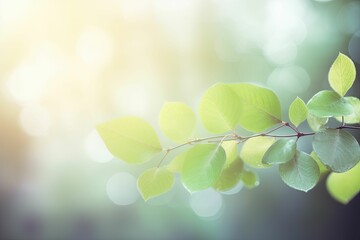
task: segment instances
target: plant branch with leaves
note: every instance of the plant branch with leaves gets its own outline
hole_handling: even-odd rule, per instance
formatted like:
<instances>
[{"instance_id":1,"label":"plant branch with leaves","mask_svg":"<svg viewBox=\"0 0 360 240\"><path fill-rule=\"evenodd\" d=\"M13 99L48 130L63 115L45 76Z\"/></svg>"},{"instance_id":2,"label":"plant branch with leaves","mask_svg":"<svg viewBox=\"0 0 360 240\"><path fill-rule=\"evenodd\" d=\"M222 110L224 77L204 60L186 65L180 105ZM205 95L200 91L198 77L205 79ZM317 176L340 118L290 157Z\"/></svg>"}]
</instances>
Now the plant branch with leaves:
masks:
<instances>
[{"instance_id":1,"label":"plant branch with leaves","mask_svg":"<svg viewBox=\"0 0 360 240\"><path fill-rule=\"evenodd\" d=\"M126 117L117 119L98 125L97 130L111 153L128 163L139 164L149 161L163 151L162 156L157 163L139 176L138 187L143 198L147 200L169 191L173 187L175 174L180 174L183 185L190 192L200 191L211 187L221 192L228 191L241 182L250 189L258 185L258 175L250 168L265 168L278 165L280 178L290 187L306 192L315 187L321 176L327 176L327 187L330 194L339 201L346 204L360 191L360 145L347 129L360 130L360 101L357 97L345 96L355 81L356 69L351 59L340 53L330 68L328 79L332 90L323 90L314 95L307 104L298 97L291 104L288 111L290 122L283 121L279 99L272 90L249 83L215 84L206 91L200 102L198 110L200 121L208 131L217 135L200 138L192 138L197 122L194 112L186 104L178 102L165 103L159 115L160 130L170 139L179 144L173 147L163 148L154 129L144 120L138 117ZM311 136L313 151L309 154L299 150L297 146L299 138ZM326 126L329 118L335 118L339 123L338 127L332 128ZM305 120L313 132L302 132L298 128ZM169 159L171 151L183 149L181 153ZM240 128L253 133L245 136L238 133ZM278 130L287 128L290 134L278 134Z\"/></svg>"}]
</instances>

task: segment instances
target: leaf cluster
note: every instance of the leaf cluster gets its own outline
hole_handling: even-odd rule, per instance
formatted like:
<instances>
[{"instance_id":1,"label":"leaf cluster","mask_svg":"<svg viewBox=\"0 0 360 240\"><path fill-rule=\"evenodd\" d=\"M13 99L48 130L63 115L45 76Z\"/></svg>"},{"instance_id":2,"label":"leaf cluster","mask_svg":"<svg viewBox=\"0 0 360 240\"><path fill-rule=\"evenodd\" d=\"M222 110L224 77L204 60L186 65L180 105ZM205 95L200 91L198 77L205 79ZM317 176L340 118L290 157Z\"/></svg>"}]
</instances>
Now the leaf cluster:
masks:
<instances>
[{"instance_id":1,"label":"leaf cluster","mask_svg":"<svg viewBox=\"0 0 360 240\"><path fill-rule=\"evenodd\" d=\"M143 119L136 117L123 117L98 125L97 130L111 153L122 160L132 164L141 164L149 161L163 152L162 158L155 164L140 175L138 179L138 188L143 198L147 200L169 191L175 182L174 174L179 174L184 187L190 192L200 191L211 187L218 191L223 192L230 190L241 182L249 189L259 185L259 177L253 169L277 166L280 178L291 188L307 192L316 186L321 176L327 176L327 187L330 194L341 203L348 203L360 190L360 147L357 141L347 129L360 129L359 126L349 124L360 124L360 99L345 95L354 83L356 72L355 67L350 58L340 53L330 68L328 79L332 90L324 90L317 93L306 103L297 96L288 109L289 123L283 120L282 111L278 96L270 89L249 83L215 84L204 93L199 104L198 115L202 124L213 136L201 138L194 137L197 121L194 111L184 103L172 102L165 103L159 114L159 123L162 133L179 146L163 148L154 129ZM309 154L297 149L298 138L312 136L313 151ZM329 117L339 120L339 127L329 128L327 124ZM314 132L301 132L298 128L305 121ZM172 159L166 159L171 151L180 149L184 150ZM287 128L291 133L282 135L276 133L279 128ZM238 133L240 127L253 135L243 136Z\"/></svg>"}]
</instances>

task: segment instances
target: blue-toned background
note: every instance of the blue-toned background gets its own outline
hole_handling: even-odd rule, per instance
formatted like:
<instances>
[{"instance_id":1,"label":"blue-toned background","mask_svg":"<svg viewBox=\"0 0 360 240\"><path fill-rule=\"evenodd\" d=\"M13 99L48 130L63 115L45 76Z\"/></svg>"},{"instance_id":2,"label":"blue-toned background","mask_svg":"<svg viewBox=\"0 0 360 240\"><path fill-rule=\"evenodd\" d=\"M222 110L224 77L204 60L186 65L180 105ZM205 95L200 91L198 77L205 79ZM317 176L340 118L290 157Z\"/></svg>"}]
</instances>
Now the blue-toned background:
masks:
<instances>
[{"instance_id":1,"label":"blue-toned background","mask_svg":"<svg viewBox=\"0 0 360 240\"><path fill-rule=\"evenodd\" d=\"M360 72L360 2L345 0L208 0L0 0L0 239L85 239L209 239L295 239L360 239L360 200L359 195L344 207L329 196L322 180L317 187L306 194L289 188L281 181L276 168L256 170L260 177L260 186L250 191L239 186L229 194L220 194L210 189L191 195L178 182L169 193L145 203L140 197L136 187L136 177L142 172L142 166L129 166L109 154L94 129L97 124L113 118L130 115L145 117L158 131L157 117L162 104L167 101L184 101L196 110L201 94L215 82L253 82L270 88L278 94L283 107L283 116L286 120L288 106L298 96L306 101L318 91L329 88L327 73L339 51L351 57ZM360 96L360 82L358 77L348 95ZM300 141L300 148L310 152L310 139ZM164 145L170 145L158 130Z\"/></svg>"}]
</instances>

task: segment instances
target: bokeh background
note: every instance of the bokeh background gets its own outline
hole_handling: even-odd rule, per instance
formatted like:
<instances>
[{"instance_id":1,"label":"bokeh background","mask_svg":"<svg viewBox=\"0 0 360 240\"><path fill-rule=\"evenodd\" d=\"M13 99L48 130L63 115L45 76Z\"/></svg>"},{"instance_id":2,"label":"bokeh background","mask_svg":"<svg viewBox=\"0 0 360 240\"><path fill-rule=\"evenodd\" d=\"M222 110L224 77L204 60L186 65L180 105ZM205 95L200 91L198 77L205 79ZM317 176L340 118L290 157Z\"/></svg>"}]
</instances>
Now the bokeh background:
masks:
<instances>
[{"instance_id":1,"label":"bokeh background","mask_svg":"<svg viewBox=\"0 0 360 240\"><path fill-rule=\"evenodd\" d=\"M289 188L282 183L275 168L256 170L260 177L260 186L250 191L239 186L223 195L210 189L191 195L178 182L169 193L145 203L139 196L136 186L136 178L143 168L128 165L109 154L94 129L97 124L113 118L130 115L145 117L158 131L157 116L165 101L184 101L196 110L201 94L215 82L252 82L271 88L278 94L282 104L284 120L291 102L297 95L306 101L319 90L328 89L327 72L339 51L349 55L354 61L359 72L360 56L360 2L347 0L319 1L309 0L51 0L0 0L0 239L182 239L360 239L360 196L344 207L332 199L326 191L323 179L314 190L306 194ZM358 78L349 94L360 97L360 83ZM301 148L310 152L309 139L301 141ZM158 130L165 146L169 144Z\"/></svg>"}]
</instances>

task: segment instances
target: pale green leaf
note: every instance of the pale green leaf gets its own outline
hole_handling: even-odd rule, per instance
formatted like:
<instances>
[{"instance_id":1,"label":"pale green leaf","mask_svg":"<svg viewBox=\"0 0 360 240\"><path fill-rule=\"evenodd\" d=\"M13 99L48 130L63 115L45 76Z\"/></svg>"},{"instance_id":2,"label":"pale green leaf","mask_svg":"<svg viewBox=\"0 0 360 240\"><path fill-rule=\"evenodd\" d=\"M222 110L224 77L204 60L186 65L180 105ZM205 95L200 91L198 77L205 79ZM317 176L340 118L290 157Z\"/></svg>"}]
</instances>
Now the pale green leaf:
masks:
<instances>
[{"instance_id":1,"label":"pale green leaf","mask_svg":"<svg viewBox=\"0 0 360 240\"><path fill-rule=\"evenodd\" d=\"M243 182L244 186L250 189L251 189L259 185L259 178L257 174L255 172L247 170L243 170L241 174L241 181Z\"/></svg>"},{"instance_id":2,"label":"pale green leaf","mask_svg":"<svg viewBox=\"0 0 360 240\"><path fill-rule=\"evenodd\" d=\"M312 151L310 155L316 162L318 164L320 172L320 175L323 175L329 172L330 170L323 164L314 151Z\"/></svg>"},{"instance_id":3,"label":"pale green leaf","mask_svg":"<svg viewBox=\"0 0 360 240\"><path fill-rule=\"evenodd\" d=\"M308 110L306 105L302 99L298 97L292 102L292 103L289 108L289 118L292 123L297 127L304 121L307 119L308 114Z\"/></svg>"},{"instance_id":4,"label":"pale green leaf","mask_svg":"<svg viewBox=\"0 0 360 240\"><path fill-rule=\"evenodd\" d=\"M235 84L228 84L229 87L238 95L239 99L238 105L242 105L241 119L239 117L239 124L245 129L254 132L261 132L273 126L278 123L281 123L281 108L279 100L276 94L272 91L266 88L260 87L252 84L246 83L239 83Z\"/></svg>"},{"instance_id":5,"label":"pale green leaf","mask_svg":"<svg viewBox=\"0 0 360 240\"><path fill-rule=\"evenodd\" d=\"M323 164L335 172L343 172L347 171L356 165L360 160L360 147L357 141L351 134L344 130L340 129L327 129L327 130L316 133L314 137L312 142L314 151L319 158Z\"/></svg>"},{"instance_id":6,"label":"pale green leaf","mask_svg":"<svg viewBox=\"0 0 360 240\"><path fill-rule=\"evenodd\" d=\"M226 160L226 155L224 150L222 147L215 144L200 144L202 145L197 145L192 148L187 152L182 171L182 180L186 188L191 192L202 190L212 186L219 178L224 165Z\"/></svg>"},{"instance_id":7,"label":"pale green leaf","mask_svg":"<svg viewBox=\"0 0 360 240\"><path fill-rule=\"evenodd\" d=\"M297 151L293 159L286 163L279 165L279 173L282 180L289 186L295 189L307 192L311 189L316 185L318 181L320 176L320 172L319 168L317 164L313 158L307 154L303 152Z\"/></svg>"},{"instance_id":8,"label":"pale green leaf","mask_svg":"<svg viewBox=\"0 0 360 240\"><path fill-rule=\"evenodd\" d=\"M328 119L327 117L317 117L309 113L307 119L307 121L311 129L316 132L326 129L325 128L326 123L327 125Z\"/></svg>"},{"instance_id":9,"label":"pale green leaf","mask_svg":"<svg viewBox=\"0 0 360 240\"><path fill-rule=\"evenodd\" d=\"M169 102L164 104L160 112L159 117L159 124L162 131L166 136L178 143L184 142L188 140L192 135L194 131L196 124L196 118L193 112L190 107L183 103L179 102Z\"/></svg>"},{"instance_id":10,"label":"pale green leaf","mask_svg":"<svg viewBox=\"0 0 360 240\"><path fill-rule=\"evenodd\" d=\"M263 158L262 162L265 164L276 164L285 163L293 159L294 156L296 152L296 140L294 139L279 139L268 149Z\"/></svg>"},{"instance_id":11,"label":"pale green leaf","mask_svg":"<svg viewBox=\"0 0 360 240\"><path fill-rule=\"evenodd\" d=\"M147 122L140 118L136 117L125 117L106 122L97 126L97 130L111 154L123 160L128 163L142 163L149 160L162 150L161 146L155 131Z\"/></svg>"},{"instance_id":12,"label":"pale green leaf","mask_svg":"<svg viewBox=\"0 0 360 240\"><path fill-rule=\"evenodd\" d=\"M360 192L360 164L357 164L355 167L346 172L342 173L331 173L328 178L327 181L327 188L329 192L335 199L344 204L346 204L354 197Z\"/></svg>"},{"instance_id":13,"label":"pale green leaf","mask_svg":"<svg viewBox=\"0 0 360 240\"><path fill-rule=\"evenodd\" d=\"M360 123L360 99L359 99L355 97L345 97L345 99L348 103L352 105L354 112L351 114L344 117L344 122L349 124L353 124ZM342 120L342 118L341 117L337 117L336 119L341 122Z\"/></svg>"},{"instance_id":14,"label":"pale green leaf","mask_svg":"<svg viewBox=\"0 0 360 240\"><path fill-rule=\"evenodd\" d=\"M237 159L231 162L230 164L226 165L221 174L219 178L213 186L214 189L218 191L227 191L236 186L238 182L239 182L243 167L243 161L239 158L237 158Z\"/></svg>"},{"instance_id":15,"label":"pale green leaf","mask_svg":"<svg viewBox=\"0 0 360 240\"><path fill-rule=\"evenodd\" d=\"M238 97L229 87L224 84L216 84L208 89L203 96L200 102L199 108L199 112L200 118L202 122L206 129L213 133L221 133L229 131L235 129L241 114L241 105Z\"/></svg>"},{"instance_id":16,"label":"pale green leaf","mask_svg":"<svg viewBox=\"0 0 360 240\"><path fill-rule=\"evenodd\" d=\"M225 141L227 142L223 142L221 145L225 151L226 155L226 165L230 164L238 158L238 142L236 141Z\"/></svg>"},{"instance_id":17,"label":"pale green leaf","mask_svg":"<svg viewBox=\"0 0 360 240\"><path fill-rule=\"evenodd\" d=\"M151 198L155 197L164 193L170 190L172 187L174 183L174 177L172 173L166 169L164 168L152 168L147 170L140 175L138 179L138 188L142 196L145 201Z\"/></svg>"},{"instance_id":18,"label":"pale green leaf","mask_svg":"<svg viewBox=\"0 0 360 240\"><path fill-rule=\"evenodd\" d=\"M183 168L184 162L186 158L186 155L188 151L186 151L182 153L173 158L172 160L166 167L169 171L174 172L181 173Z\"/></svg>"},{"instance_id":19,"label":"pale green leaf","mask_svg":"<svg viewBox=\"0 0 360 240\"><path fill-rule=\"evenodd\" d=\"M356 69L354 64L350 58L345 55L341 53L339 53L339 54L334 62L331 67L328 76L330 85L339 95L344 96L346 93L351 87L356 77Z\"/></svg>"},{"instance_id":20,"label":"pale green leaf","mask_svg":"<svg viewBox=\"0 0 360 240\"><path fill-rule=\"evenodd\" d=\"M275 138L269 137L259 136L261 137L255 137L250 139L245 142L241 150L240 155L241 159L247 164L250 166L257 168L263 168L268 167L271 165L263 164L262 161L263 157L265 153L275 141Z\"/></svg>"},{"instance_id":21,"label":"pale green leaf","mask_svg":"<svg viewBox=\"0 0 360 240\"><path fill-rule=\"evenodd\" d=\"M332 117L349 115L353 113L353 109L351 105L343 98L338 94L335 92L327 90L324 90L319 92L312 97L307 104L309 112L313 115L317 116L318 117Z\"/></svg>"}]
</instances>

